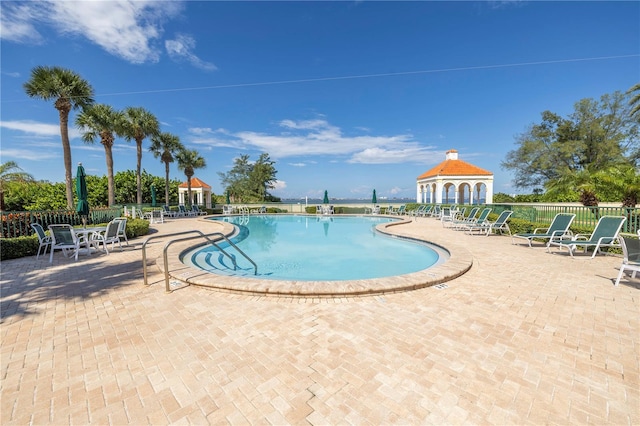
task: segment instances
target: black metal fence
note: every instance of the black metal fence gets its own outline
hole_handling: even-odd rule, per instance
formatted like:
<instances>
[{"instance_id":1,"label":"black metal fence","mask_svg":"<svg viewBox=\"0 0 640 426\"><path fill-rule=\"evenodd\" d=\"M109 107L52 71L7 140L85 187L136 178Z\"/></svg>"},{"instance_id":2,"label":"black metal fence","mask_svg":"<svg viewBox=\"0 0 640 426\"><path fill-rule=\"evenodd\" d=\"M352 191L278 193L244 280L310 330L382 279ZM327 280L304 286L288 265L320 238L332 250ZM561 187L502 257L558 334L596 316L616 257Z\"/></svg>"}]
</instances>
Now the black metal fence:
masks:
<instances>
[{"instance_id":1,"label":"black metal fence","mask_svg":"<svg viewBox=\"0 0 640 426\"><path fill-rule=\"evenodd\" d=\"M30 224L36 222L42 225L45 231L50 224L61 224L82 225L82 217L78 215L75 211L65 210L59 210L55 211L22 211L0 212L0 238L12 238L32 235L34 232ZM122 215L122 208L102 208L100 209L92 209L87 219L87 224L92 224L106 223L114 218Z\"/></svg>"}]
</instances>

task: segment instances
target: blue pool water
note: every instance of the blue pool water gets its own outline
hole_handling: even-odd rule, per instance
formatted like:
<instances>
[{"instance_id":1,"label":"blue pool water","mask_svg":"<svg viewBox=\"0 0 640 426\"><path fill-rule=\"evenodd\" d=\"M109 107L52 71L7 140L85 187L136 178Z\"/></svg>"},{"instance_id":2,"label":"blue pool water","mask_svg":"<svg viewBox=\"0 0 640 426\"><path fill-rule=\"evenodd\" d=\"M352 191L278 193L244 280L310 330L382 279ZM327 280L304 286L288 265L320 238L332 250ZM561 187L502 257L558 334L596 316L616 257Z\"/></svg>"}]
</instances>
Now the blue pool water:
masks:
<instances>
[{"instance_id":1,"label":"blue pool water","mask_svg":"<svg viewBox=\"0 0 640 426\"><path fill-rule=\"evenodd\" d=\"M232 263L214 247L199 248L183 254L182 262L213 273L279 280L316 281L334 281L378 278L400 275L423 270L443 260L444 251L440 250L440 254L433 248L425 244L387 236L379 233L374 229L376 225L395 220L389 218L352 216L259 215L250 217L232 216L214 220L224 220L235 224L239 231L232 241L258 265L258 274L254 275L254 267L228 244L221 244L224 250L236 257L238 269L233 271Z\"/></svg>"}]
</instances>

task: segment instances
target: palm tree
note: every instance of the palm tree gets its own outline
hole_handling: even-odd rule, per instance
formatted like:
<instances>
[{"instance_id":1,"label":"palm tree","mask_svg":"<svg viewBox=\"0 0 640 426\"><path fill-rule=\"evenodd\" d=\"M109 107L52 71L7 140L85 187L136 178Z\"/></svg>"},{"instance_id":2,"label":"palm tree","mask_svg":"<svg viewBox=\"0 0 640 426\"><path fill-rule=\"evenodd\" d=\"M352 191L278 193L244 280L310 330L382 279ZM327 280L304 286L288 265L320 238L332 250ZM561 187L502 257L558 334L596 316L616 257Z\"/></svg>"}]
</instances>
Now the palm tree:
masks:
<instances>
[{"instance_id":1,"label":"palm tree","mask_svg":"<svg viewBox=\"0 0 640 426\"><path fill-rule=\"evenodd\" d=\"M128 141L135 140L137 147L137 166L136 173L137 195L137 204L142 204L141 170L142 148L142 143L144 139L150 136L154 136L160 133L158 120L153 114L141 107L127 107L124 111L124 119L120 134Z\"/></svg>"},{"instance_id":2,"label":"palm tree","mask_svg":"<svg viewBox=\"0 0 640 426\"><path fill-rule=\"evenodd\" d=\"M632 95L631 100L630 98L629 104L631 108L630 114L632 117L636 115L640 118L640 83L637 83L629 89L627 93Z\"/></svg>"},{"instance_id":3,"label":"palm tree","mask_svg":"<svg viewBox=\"0 0 640 426\"><path fill-rule=\"evenodd\" d=\"M159 134L152 137L152 143L150 149L155 158L160 158L165 165L165 204L169 206L169 174L170 170L169 166L174 160L174 155L184 149L184 146L182 145L178 136L165 132Z\"/></svg>"},{"instance_id":4,"label":"palm tree","mask_svg":"<svg viewBox=\"0 0 640 426\"><path fill-rule=\"evenodd\" d=\"M94 103L93 97L94 93L92 86L73 71L59 67L36 66L32 71L30 80L24 84L25 93L30 97L40 98L46 101L55 99L54 106L59 112L60 128L65 170L65 177L67 204L67 209L73 209L73 185L71 152L68 131L68 120L71 109L84 108Z\"/></svg>"},{"instance_id":5,"label":"palm tree","mask_svg":"<svg viewBox=\"0 0 640 426\"><path fill-rule=\"evenodd\" d=\"M100 142L104 146L106 159L108 184L108 205L111 206L115 204L115 192L112 148L115 140L114 133L118 131L120 125L123 120L123 114L113 109L111 106L103 104L97 104L85 109L76 117L76 124L83 133L82 138L84 142L90 144L94 143L95 139L100 138Z\"/></svg>"},{"instance_id":6,"label":"palm tree","mask_svg":"<svg viewBox=\"0 0 640 426\"><path fill-rule=\"evenodd\" d=\"M192 205L192 200L191 179L194 174L194 169L206 168L206 160L195 150L182 149L177 153L176 157L178 164L178 168L184 172L187 178L188 192L188 204Z\"/></svg>"},{"instance_id":7,"label":"palm tree","mask_svg":"<svg viewBox=\"0 0 640 426\"><path fill-rule=\"evenodd\" d=\"M20 168L16 162L13 161L9 161L4 163L0 164L0 210L4 210L4 188L6 183L15 181L20 182L32 181L33 177L29 174L25 172Z\"/></svg>"}]
</instances>

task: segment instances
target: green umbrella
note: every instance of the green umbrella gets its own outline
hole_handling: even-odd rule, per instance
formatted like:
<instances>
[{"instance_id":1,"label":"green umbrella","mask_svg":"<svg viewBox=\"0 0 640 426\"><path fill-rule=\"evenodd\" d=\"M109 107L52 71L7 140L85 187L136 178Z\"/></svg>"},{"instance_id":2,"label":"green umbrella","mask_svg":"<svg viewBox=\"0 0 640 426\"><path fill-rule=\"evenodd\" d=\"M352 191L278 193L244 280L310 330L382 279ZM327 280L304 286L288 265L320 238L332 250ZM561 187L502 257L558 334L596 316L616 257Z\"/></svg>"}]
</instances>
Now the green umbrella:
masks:
<instances>
[{"instance_id":1,"label":"green umbrella","mask_svg":"<svg viewBox=\"0 0 640 426\"><path fill-rule=\"evenodd\" d=\"M229 191L227 191L226 194L226 204L228 205L230 204L230 200Z\"/></svg>"},{"instance_id":2,"label":"green umbrella","mask_svg":"<svg viewBox=\"0 0 640 426\"><path fill-rule=\"evenodd\" d=\"M88 195L86 183L86 176L85 171L81 163L78 164L76 179L76 191L78 199L76 208L76 212L81 216L83 221L83 224L86 228L87 217L89 213Z\"/></svg>"},{"instance_id":3,"label":"green umbrella","mask_svg":"<svg viewBox=\"0 0 640 426\"><path fill-rule=\"evenodd\" d=\"M377 202L376 190L374 189L373 188L372 204L376 204Z\"/></svg>"},{"instance_id":4,"label":"green umbrella","mask_svg":"<svg viewBox=\"0 0 640 426\"><path fill-rule=\"evenodd\" d=\"M152 207L155 207L156 205L156 189L154 185L155 184L151 184L151 191Z\"/></svg>"},{"instance_id":5,"label":"green umbrella","mask_svg":"<svg viewBox=\"0 0 640 426\"><path fill-rule=\"evenodd\" d=\"M329 202L328 194L327 190L325 190L324 195L323 204L328 204Z\"/></svg>"}]
</instances>

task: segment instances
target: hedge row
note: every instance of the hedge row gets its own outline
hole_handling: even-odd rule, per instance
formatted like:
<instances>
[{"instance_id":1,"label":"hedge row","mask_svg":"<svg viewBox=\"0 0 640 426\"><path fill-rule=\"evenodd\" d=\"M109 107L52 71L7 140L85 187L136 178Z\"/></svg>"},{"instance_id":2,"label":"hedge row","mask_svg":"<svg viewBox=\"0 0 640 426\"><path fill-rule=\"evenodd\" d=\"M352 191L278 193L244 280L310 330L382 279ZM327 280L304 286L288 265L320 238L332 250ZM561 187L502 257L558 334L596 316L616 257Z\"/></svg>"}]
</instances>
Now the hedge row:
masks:
<instances>
[{"instance_id":1,"label":"hedge row","mask_svg":"<svg viewBox=\"0 0 640 426\"><path fill-rule=\"evenodd\" d=\"M28 237L6 238L0 238L0 260L6 260L37 255L39 244L37 235L33 235ZM149 230L149 221L141 219L127 219L126 234L129 239L148 234Z\"/></svg>"}]
</instances>

